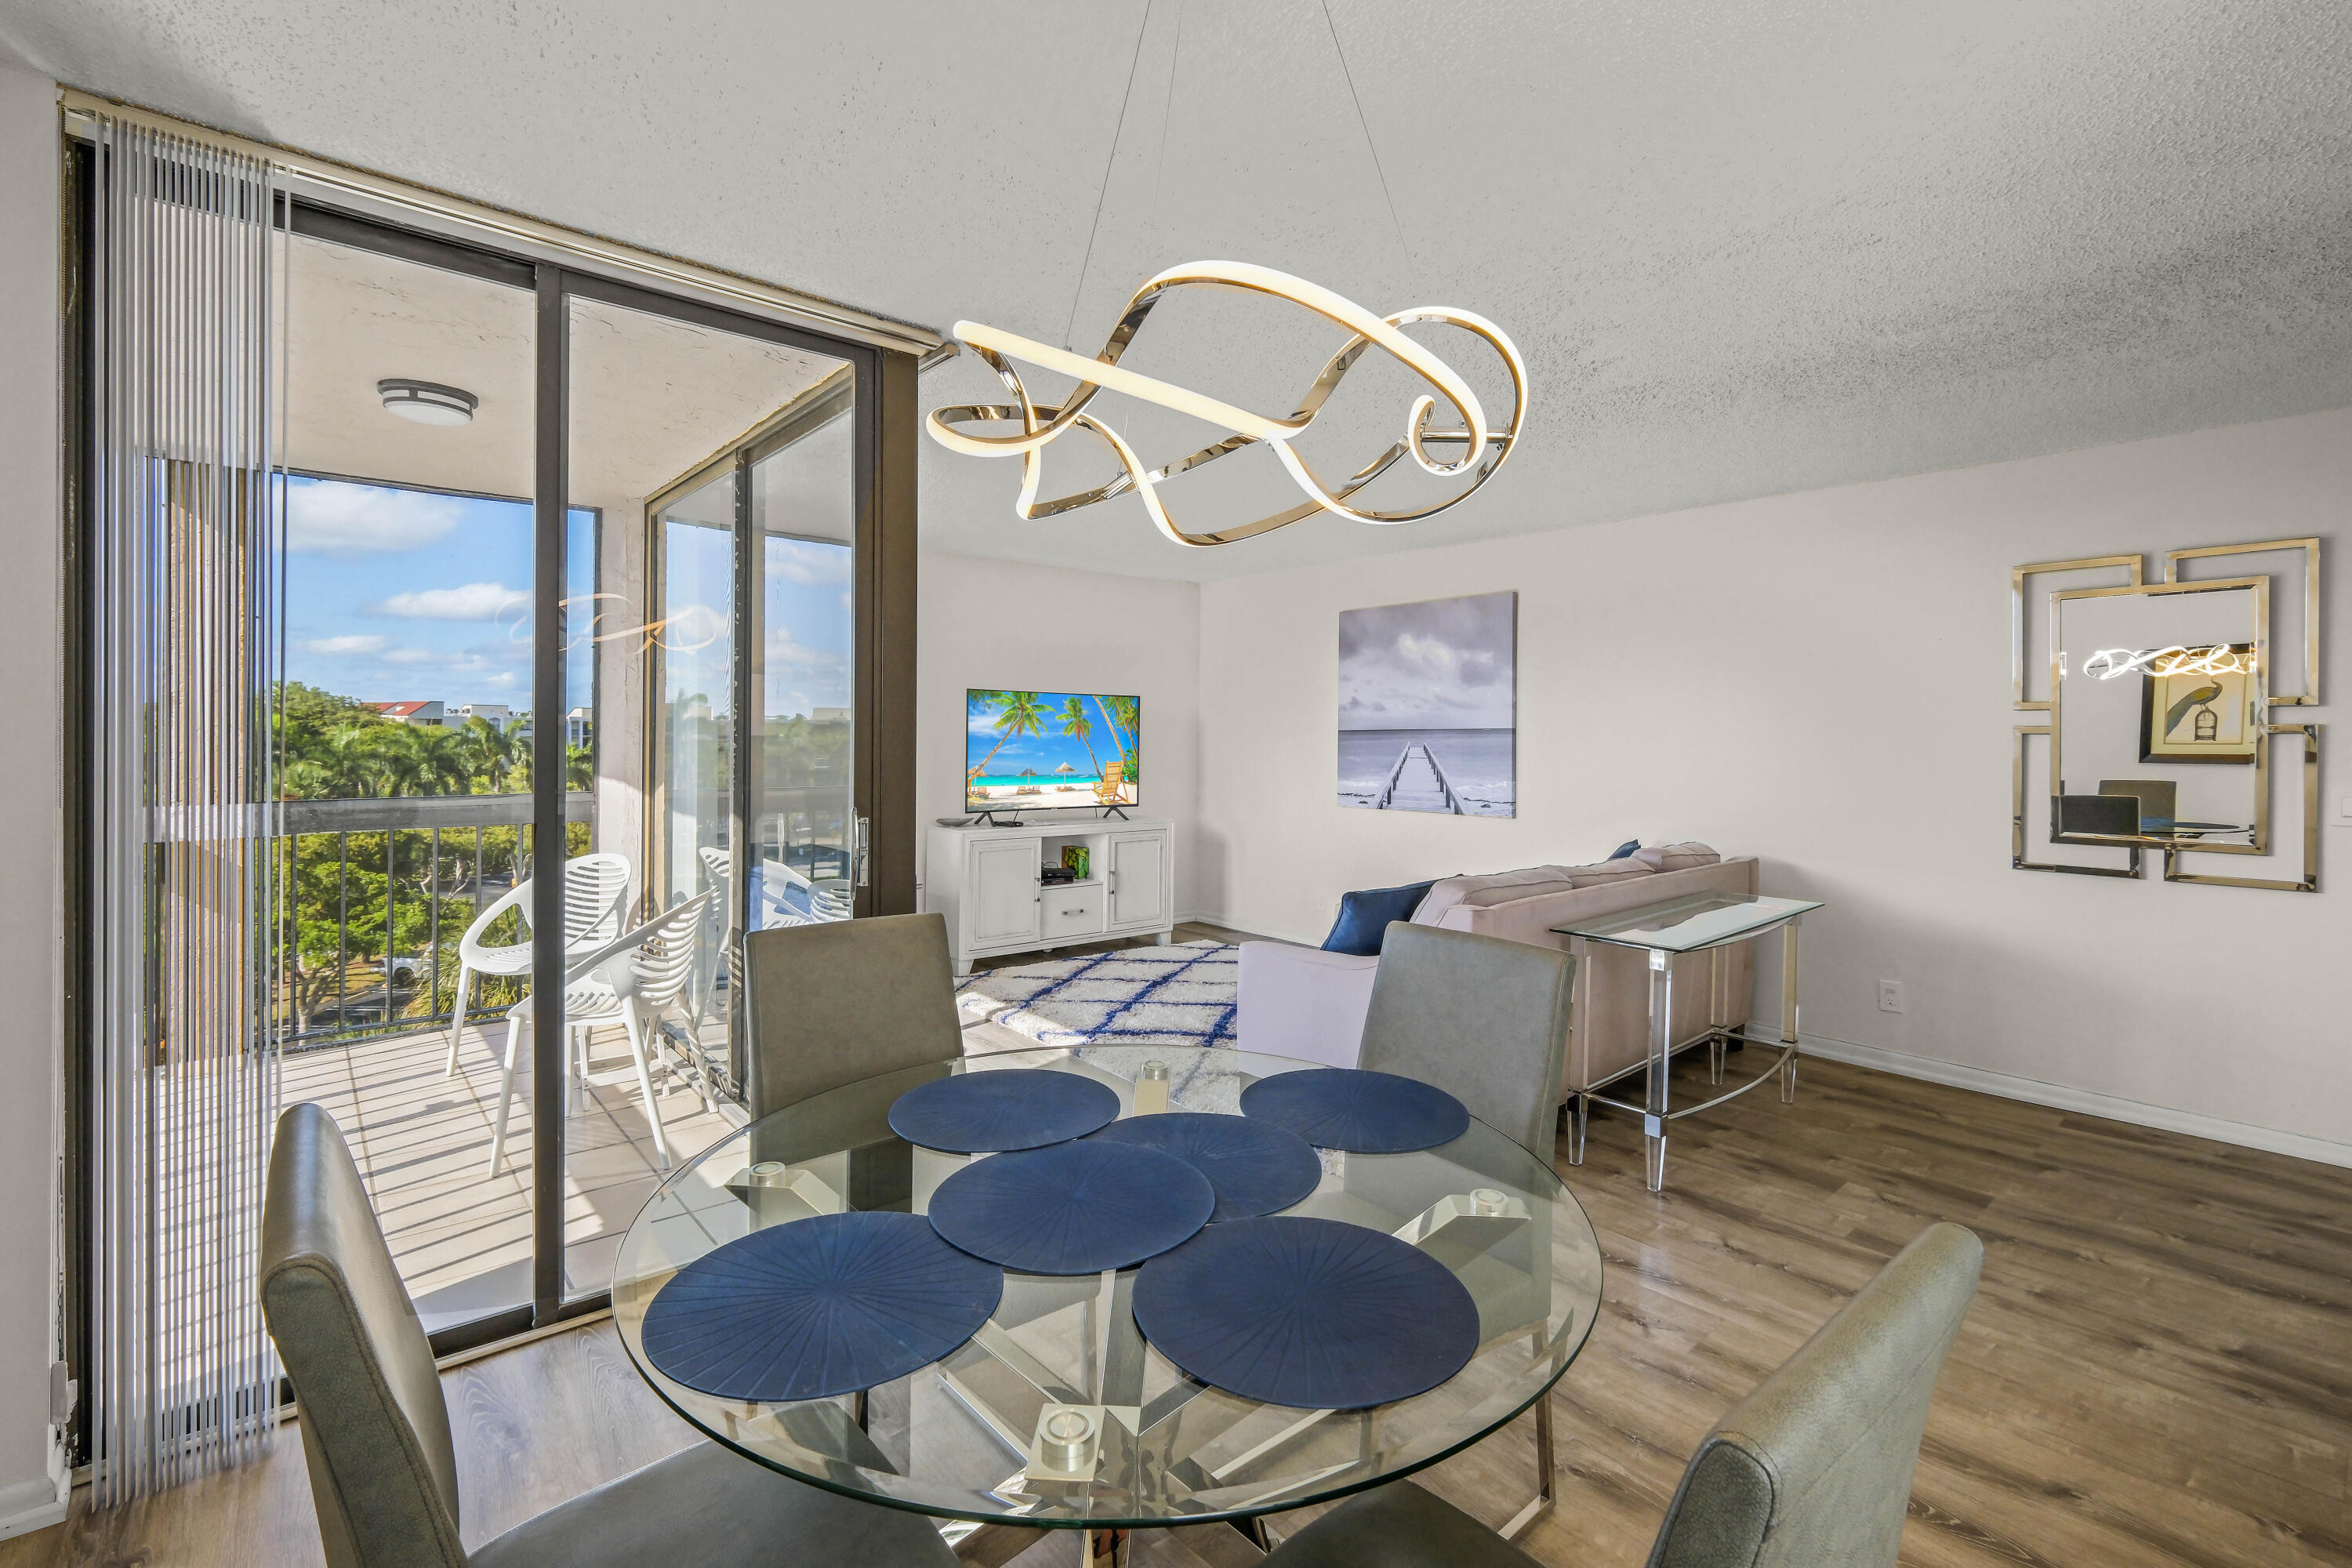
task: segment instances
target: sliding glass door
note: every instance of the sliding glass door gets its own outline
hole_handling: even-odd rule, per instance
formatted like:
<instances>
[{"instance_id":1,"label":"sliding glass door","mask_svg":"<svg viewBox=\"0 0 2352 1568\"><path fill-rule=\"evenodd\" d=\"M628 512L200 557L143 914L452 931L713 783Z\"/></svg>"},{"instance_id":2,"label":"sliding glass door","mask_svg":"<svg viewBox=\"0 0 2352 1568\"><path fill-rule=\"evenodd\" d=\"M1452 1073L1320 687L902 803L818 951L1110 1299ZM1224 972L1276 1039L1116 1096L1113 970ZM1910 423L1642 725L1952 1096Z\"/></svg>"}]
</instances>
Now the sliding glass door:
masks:
<instances>
[{"instance_id":1,"label":"sliding glass door","mask_svg":"<svg viewBox=\"0 0 2352 1568\"><path fill-rule=\"evenodd\" d=\"M134 1489L195 1432L247 1433L276 1392L254 1309L253 1223L278 1103L320 1102L340 1126L434 1349L446 1354L593 1310L606 1300L614 1244L656 1185L743 1116L742 955L749 933L914 908L915 357L929 335L715 273L512 225L422 191L371 193L81 111L67 165L67 725L62 1335L67 1374L81 1385L69 1447Z\"/></svg>"},{"instance_id":2,"label":"sliding glass door","mask_svg":"<svg viewBox=\"0 0 2352 1568\"><path fill-rule=\"evenodd\" d=\"M859 438L855 364L807 359L794 393L734 444L656 496L646 510L657 635L647 639L647 689L660 695L647 731L652 806L646 839L656 882L671 904L709 894L714 903L698 939L696 967L703 998L692 1028L709 1081L740 1109L751 1075L741 1023L744 933L849 919L873 909L870 844L858 766Z\"/></svg>"},{"instance_id":3,"label":"sliding glass door","mask_svg":"<svg viewBox=\"0 0 2352 1568\"><path fill-rule=\"evenodd\" d=\"M741 942L745 932L912 906L910 873L877 906L866 824L878 783L861 734L908 724L910 700L880 713L859 667L911 629L904 614L886 629L868 542L901 529L900 574L911 579L911 506L883 507L874 389L890 353L531 258L504 256L296 201L278 235L285 430L277 472L287 625L277 742L287 797L277 871L288 890L268 1025L285 1049L287 1097L325 1103L347 1133L410 1293L443 1352L593 1309L605 1298L617 1239L659 1181L742 1119Z\"/></svg>"}]
</instances>

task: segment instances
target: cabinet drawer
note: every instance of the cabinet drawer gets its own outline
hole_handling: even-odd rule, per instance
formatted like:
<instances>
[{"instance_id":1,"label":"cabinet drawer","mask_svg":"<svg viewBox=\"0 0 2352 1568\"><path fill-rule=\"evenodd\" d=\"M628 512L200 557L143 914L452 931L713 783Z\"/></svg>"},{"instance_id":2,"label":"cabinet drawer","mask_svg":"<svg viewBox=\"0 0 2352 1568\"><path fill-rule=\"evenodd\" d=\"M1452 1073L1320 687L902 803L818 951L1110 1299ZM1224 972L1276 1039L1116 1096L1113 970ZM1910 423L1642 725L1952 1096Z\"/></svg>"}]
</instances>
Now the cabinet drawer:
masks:
<instances>
[{"instance_id":1,"label":"cabinet drawer","mask_svg":"<svg viewBox=\"0 0 2352 1568\"><path fill-rule=\"evenodd\" d=\"M1104 889L1098 885L1066 887L1044 886L1041 889L1041 937L1048 940L1101 931L1104 928Z\"/></svg>"}]
</instances>

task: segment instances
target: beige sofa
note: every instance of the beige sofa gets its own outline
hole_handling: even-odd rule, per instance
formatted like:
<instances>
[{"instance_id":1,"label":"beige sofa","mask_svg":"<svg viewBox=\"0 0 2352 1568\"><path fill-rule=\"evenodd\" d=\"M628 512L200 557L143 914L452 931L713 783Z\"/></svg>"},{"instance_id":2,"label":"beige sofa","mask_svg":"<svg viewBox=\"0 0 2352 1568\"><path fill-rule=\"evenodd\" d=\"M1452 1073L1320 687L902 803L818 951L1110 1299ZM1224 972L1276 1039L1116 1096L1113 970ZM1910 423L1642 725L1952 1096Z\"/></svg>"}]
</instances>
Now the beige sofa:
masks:
<instances>
[{"instance_id":1,"label":"beige sofa","mask_svg":"<svg viewBox=\"0 0 2352 1568\"><path fill-rule=\"evenodd\" d=\"M1581 1162L1582 1098L1642 1067L1647 1057L1649 981L1645 953L1555 936L1550 928L1698 892L1758 893L1758 863L1752 857L1720 858L1704 845L1675 845L1624 859L1583 866L1552 866L1438 881L1413 911L1412 922L1577 951L1579 962L1560 1100L1579 1101L1570 1157ZM1335 953L1279 942L1246 942L1241 946L1236 1029L1238 1047L1346 1066L1355 1065L1378 957ZM1671 1047L1678 1051L1748 1021L1753 990L1752 945L1739 943L1675 958Z\"/></svg>"}]
</instances>

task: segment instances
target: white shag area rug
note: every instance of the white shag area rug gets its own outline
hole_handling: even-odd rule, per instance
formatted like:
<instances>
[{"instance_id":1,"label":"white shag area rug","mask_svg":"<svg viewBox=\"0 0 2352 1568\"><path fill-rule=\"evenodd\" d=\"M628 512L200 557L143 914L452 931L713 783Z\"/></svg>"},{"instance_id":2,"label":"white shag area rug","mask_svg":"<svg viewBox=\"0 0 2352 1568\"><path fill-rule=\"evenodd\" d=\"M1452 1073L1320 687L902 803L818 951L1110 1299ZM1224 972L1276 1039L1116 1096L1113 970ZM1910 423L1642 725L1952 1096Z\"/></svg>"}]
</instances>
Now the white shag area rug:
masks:
<instances>
[{"instance_id":1,"label":"white shag area rug","mask_svg":"<svg viewBox=\"0 0 2352 1568\"><path fill-rule=\"evenodd\" d=\"M1136 1045L1234 1046L1235 1037L1238 947L1196 941L1164 947L1145 946L1059 959L975 974L959 984L959 1006L967 1024L986 1020L1044 1044L1057 1047Z\"/></svg>"}]
</instances>

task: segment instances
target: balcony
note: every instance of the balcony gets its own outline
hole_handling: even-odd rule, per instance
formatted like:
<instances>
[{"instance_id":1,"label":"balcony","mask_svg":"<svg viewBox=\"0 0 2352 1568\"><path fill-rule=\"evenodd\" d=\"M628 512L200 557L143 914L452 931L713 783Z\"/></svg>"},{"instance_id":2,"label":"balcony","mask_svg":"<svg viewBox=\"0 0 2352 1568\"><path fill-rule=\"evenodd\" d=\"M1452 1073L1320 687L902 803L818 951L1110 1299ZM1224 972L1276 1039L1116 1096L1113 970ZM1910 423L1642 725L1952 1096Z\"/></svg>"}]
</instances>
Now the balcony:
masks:
<instances>
[{"instance_id":1,"label":"balcony","mask_svg":"<svg viewBox=\"0 0 2352 1568\"><path fill-rule=\"evenodd\" d=\"M531 1070L519 1068L500 1169L489 1168L509 1008L529 987L520 980L479 987L460 1032L457 1072L445 1075L459 938L476 913L530 873L528 795L289 802L280 848L298 885L294 971L276 996L283 1103L318 1101L343 1128L398 1267L429 1332L531 1300ZM663 1173L623 1028L616 1023L589 1030L590 1068L562 1126L567 1294L604 1289L623 1233ZM724 979L711 980L717 993L665 1016L655 1070L655 1104L673 1163L688 1161L743 1120L724 1091ZM575 793L567 812L584 841L588 796ZM494 940L520 941L523 929L510 916Z\"/></svg>"},{"instance_id":2,"label":"balcony","mask_svg":"<svg viewBox=\"0 0 2352 1568\"><path fill-rule=\"evenodd\" d=\"M444 1077L447 1036L442 1028L373 1034L347 1044L315 1045L284 1055L281 1082L283 1102L317 1101L343 1127L399 1268L429 1331L531 1300L530 1113L529 1072L519 1073L503 1169L492 1173L488 1163L505 1026L488 1028L469 1025L462 1034L458 1073ZM567 1290L574 1295L605 1288L620 1237L662 1175L620 1028L595 1031L591 1076L563 1126ZM673 1161L688 1161L732 1129L729 1105L713 1113L674 1073L656 1101Z\"/></svg>"}]
</instances>

